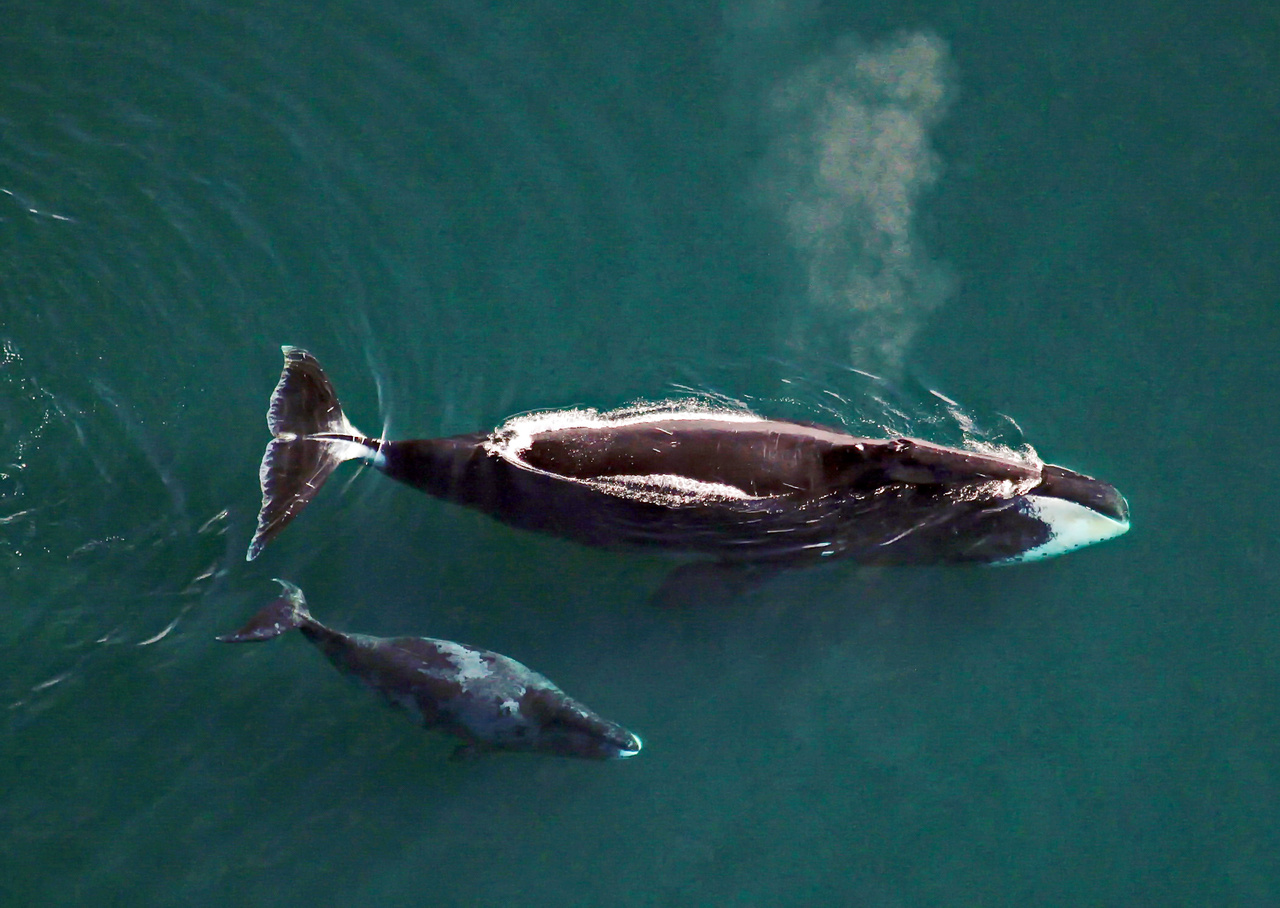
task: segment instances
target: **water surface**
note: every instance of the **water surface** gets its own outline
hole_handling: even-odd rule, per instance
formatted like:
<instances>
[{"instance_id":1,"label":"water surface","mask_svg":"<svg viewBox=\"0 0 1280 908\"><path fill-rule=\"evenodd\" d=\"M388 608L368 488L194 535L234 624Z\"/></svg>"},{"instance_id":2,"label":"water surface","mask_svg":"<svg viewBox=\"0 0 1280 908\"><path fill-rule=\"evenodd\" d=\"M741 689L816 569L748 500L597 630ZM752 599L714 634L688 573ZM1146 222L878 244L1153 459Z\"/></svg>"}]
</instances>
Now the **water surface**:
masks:
<instances>
[{"instance_id":1,"label":"water surface","mask_svg":"<svg viewBox=\"0 0 1280 908\"><path fill-rule=\"evenodd\" d=\"M1280 899L1276 865L1280 723L1275 559L1280 186L1280 24L1265 4L1056 4L574 3L91 3L9 3L0 42L0 644L6 669L0 677L0 900L7 904L190 904L571 905L1271 904ZM768 415L913 431L950 443L959 411L995 436L1119 485L1135 513L1129 536L1058 560L1006 570L829 568L786 574L725 601L661 610L650 600L672 566L520 533L348 467L258 562L243 561L258 502L257 467L282 342L312 349L333 375L355 424L402 438L474 431L535 407L610 407L697 392L748 404ZM637 759L602 765L519 756L449 763L450 741L418 731L339 677L298 637L248 649L214 643L272 595L274 575L299 583L321 620L355 631L454 638L519 658L646 739Z\"/></svg>"}]
</instances>

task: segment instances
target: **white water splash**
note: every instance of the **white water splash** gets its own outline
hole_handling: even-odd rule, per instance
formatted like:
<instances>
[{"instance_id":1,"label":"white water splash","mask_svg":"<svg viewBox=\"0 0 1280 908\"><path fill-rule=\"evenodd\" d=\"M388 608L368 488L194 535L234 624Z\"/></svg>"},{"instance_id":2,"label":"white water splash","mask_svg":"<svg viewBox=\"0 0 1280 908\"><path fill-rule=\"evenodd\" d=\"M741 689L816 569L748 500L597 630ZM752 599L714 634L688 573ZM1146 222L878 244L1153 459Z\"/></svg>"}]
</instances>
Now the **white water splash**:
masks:
<instances>
[{"instance_id":1,"label":"white water splash","mask_svg":"<svg viewBox=\"0 0 1280 908\"><path fill-rule=\"evenodd\" d=\"M712 400L706 395L687 399L671 399L655 402L638 402L618 409L602 412L593 408L575 408L532 412L510 418L495 430L485 445L490 452L511 460L519 460L521 454L528 450L535 436L555 431L582 428L599 429L663 421L713 419L731 422L756 422L762 419L743 404L729 403L727 398Z\"/></svg>"},{"instance_id":2,"label":"white water splash","mask_svg":"<svg viewBox=\"0 0 1280 908\"><path fill-rule=\"evenodd\" d=\"M626 407L604 412L589 408L542 411L514 417L497 428L484 445L488 451L526 469L542 472L523 458L538 435L569 429L599 429L641 424L693 420L712 420L729 423L759 422L762 418L743 405L725 398L700 397L636 403ZM616 475L586 478L560 477L615 496L673 507L713 501L756 497L733 486L667 474L642 475Z\"/></svg>"}]
</instances>

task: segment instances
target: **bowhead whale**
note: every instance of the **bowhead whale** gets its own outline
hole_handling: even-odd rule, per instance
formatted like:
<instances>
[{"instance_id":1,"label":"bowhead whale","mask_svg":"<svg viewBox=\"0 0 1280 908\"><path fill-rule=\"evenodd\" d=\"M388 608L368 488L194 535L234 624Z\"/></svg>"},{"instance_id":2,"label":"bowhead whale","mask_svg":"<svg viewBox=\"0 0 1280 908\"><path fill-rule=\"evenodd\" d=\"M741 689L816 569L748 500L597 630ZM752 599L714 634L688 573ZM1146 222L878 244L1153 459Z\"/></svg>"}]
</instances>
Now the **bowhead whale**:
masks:
<instances>
[{"instance_id":1,"label":"bowhead whale","mask_svg":"<svg viewBox=\"0 0 1280 908\"><path fill-rule=\"evenodd\" d=\"M394 441L368 437L351 425L318 361L305 350L285 346L283 374L271 398L267 420L272 436L259 467L263 506L246 556L251 561L310 500L340 462L361 458L389 476L436 497L479 510L513 526L544 532L592 546L652 548L700 555L722 563L789 566L840 556L864 563L1021 562L1053 556L1127 532L1128 505L1113 485L1031 457L947 447L912 438L867 439L822 426L763 419L749 412L700 407L638 409L611 414L582 411L549 412L514 418L491 432L421 440Z\"/></svg>"},{"instance_id":2,"label":"bowhead whale","mask_svg":"<svg viewBox=\"0 0 1280 908\"><path fill-rule=\"evenodd\" d=\"M631 757L641 750L641 740L620 726L604 719L562 691L544 676L501 654L445 640L416 637L384 638L339 632L326 627L309 614L302 591L292 584L279 580L285 594L264 607L239 632L217 638L224 642L253 642L271 639L295 627L322 651L337 668L377 692L390 704L403 709L425 728L442 730L465 740L454 755L484 750L514 750L593 759Z\"/></svg>"}]
</instances>

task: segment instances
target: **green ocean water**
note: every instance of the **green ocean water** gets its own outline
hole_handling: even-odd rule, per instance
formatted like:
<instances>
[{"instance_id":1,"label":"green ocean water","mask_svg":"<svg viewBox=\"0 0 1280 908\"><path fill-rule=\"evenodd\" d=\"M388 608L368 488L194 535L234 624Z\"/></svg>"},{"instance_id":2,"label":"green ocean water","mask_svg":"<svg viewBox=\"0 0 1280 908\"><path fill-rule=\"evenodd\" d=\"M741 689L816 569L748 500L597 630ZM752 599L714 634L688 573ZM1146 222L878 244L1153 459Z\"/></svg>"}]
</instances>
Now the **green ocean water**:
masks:
<instances>
[{"instance_id":1,"label":"green ocean water","mask_svg":"<svg viewBox=\"0 0 1280 908\"><path fill-rule=\"evenodd\" d=\"M544 2L0 3L0 905L866 905L1280 905L1280 677L1276 523L1280 393L1280 16L1272 4L1084 3ZM722 602L655 605L671 563L524 534L347 466L257 562L243 560L259 501L257 474L281 343L308 347L322 360L358 426L404 439L480 430L534 407L617 406L700 391L746 402L767 415L891 425L941 437L935 390L993 433L1032 444L1044 458L1113 481L1130 500L1134 528L1123 538L1043 563L1005 569L828 567L785 574ZM646 740L638 758L606 765L517 755L450 763L451 740L416 729L341 677L297 635L252 648L215 643L273 595L272 576L300 584L318 617L345 630L458 639L517 657Z\"/></svg>"}]
</instances>

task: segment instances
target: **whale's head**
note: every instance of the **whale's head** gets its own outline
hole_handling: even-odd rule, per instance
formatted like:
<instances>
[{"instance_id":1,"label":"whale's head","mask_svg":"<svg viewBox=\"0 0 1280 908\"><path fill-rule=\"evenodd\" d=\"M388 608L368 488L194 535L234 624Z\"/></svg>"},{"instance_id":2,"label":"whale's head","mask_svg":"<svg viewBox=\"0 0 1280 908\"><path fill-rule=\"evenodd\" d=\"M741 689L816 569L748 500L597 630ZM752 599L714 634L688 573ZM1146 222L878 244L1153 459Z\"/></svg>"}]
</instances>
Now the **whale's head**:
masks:
<instances>
[{"instance_id":1,"label":"whale's head","mask_svg":"<svg viewBox=\"0 0 1280 908\"><path fill-rule=\"evenodd\" d=\"M1130 525L1128 504L1116 488L1108 483L1058 466L1046 464L1042 467L1040 483L1024 495L1019 504L1023 514L1042 526L1041 539L1021 553L1005 559L1000 563L1009 564L1022 563L1052 557L1127 533Z\"/></svg>"},{"instance_id":2,"label":"whale's head","mask_svg":"<svg viewBox=\"0 0 1280 908\"><path fill-rule=\"evenodd\" d=\"M522 712L534 722L533 732L528 741L530 748L539 752L557 755L602 760L631 757L639 753L642 747L639 737L617 724L605 719L555 688L529 692L534 696L526 697L522 705Z\"/></svg>"}]
</instances>

